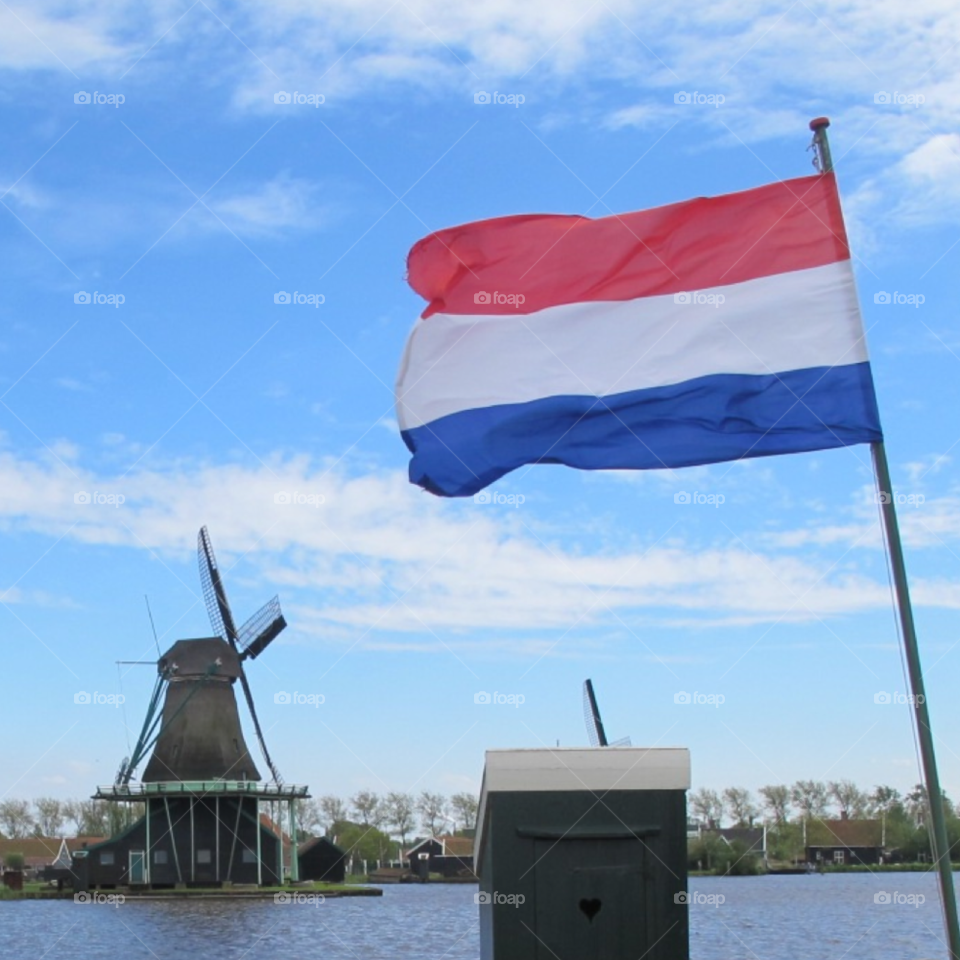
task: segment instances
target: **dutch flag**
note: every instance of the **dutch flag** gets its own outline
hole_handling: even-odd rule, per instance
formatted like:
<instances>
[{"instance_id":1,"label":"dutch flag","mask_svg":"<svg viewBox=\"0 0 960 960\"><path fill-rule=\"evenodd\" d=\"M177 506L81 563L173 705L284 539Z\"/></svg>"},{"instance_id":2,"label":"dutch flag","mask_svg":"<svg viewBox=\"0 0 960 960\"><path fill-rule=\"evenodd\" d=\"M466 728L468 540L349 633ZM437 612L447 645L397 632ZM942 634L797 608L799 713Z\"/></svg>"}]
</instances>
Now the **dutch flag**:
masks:
<instances>
[{"instance_id":1,"label":"dutch flag","mask_svg":"<svg viewBox=\"0 0 960 960\"><path fill-rule=\"evenodd\" d=\"M397 384L398 419L411 454L410 481L440 496L469 496L525 463L558 463L583 469L656 469L823 449L883 439L834 174L818 174L741 192L595 220L577 216L531 215L492 219L439 231L416 243L408 258L409 283L429 303L406 343Z\"/></svg>"}]
</instances>

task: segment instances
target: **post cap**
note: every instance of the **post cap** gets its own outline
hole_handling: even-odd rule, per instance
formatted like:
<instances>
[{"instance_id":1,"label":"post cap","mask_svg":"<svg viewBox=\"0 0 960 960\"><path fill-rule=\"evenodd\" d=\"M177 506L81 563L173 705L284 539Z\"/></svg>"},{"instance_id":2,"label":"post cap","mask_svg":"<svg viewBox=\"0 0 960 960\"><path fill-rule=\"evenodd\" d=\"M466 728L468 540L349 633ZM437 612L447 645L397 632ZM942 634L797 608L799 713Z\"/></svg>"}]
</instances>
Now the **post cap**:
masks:
<instances>
[{"instance_id":1,"label":"post cap","mask_svg":"<svg viewBox=\"0 0 960 960\"><path fill-rule=\"evenodd\" d=\"M830 121L828 117L819 117L810 121L809 126L810 129L815 132L819 129L828 127L830 125Z\"/></svg>"}]
</instances>

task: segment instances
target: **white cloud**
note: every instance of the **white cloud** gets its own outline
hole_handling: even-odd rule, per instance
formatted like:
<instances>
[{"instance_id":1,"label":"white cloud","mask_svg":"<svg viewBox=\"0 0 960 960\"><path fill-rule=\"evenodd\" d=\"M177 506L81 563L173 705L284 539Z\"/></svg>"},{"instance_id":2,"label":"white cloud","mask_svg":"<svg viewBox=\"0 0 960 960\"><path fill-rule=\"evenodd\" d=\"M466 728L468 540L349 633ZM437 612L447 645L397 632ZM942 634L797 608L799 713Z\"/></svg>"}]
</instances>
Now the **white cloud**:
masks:
<instances>
[{"instance_id":1,"label":"white cloud","mask_svg":"<svg viewBox=\"0 0 960 960\"><path fill-rule=\"evenodd\" d=\"M326 218L325 211L317 200L318 186L308 181L282 174L273 180L245 191L214 202L208 201L209 206L229 228L244 234L276 234L289 229L302 230L315 229L323 225ZM210 226L218 226L214 220Z\"/></svg>"}]
</instances>

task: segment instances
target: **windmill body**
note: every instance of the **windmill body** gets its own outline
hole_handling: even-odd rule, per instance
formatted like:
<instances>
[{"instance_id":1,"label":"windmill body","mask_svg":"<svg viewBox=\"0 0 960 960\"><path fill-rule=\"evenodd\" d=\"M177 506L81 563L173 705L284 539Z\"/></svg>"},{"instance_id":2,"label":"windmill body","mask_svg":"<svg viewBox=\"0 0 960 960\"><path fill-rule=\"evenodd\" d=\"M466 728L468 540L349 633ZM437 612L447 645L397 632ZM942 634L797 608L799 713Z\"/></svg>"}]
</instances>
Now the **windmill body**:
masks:
<instances>
[{"instance_id":1,"label":"windmill body","mask_svg":"<svg viewBox=\"0 0 960 960\"><path fill-rule=\"evenodd\" d=\"M258 657L286 625L275 597L238 630L235 625L208 533L203 527L198 542L201 579L214 636L176 641L157 661L157 681L134 752L122 763L114 785L99 787L94 799L144 804L145 815L125 831L74 856L75 886L79 889L136 885L155 887L280 883L285 875L282 838L261 818L262 803L286 804L290 827L291 852L296 850L295 802L309 797L307 786L284 784L266 748L244 664ZM244 736L236 694L237 683L243 691L250 716L271 780L264 782ZM298 857L292 856L288 866L291 880L298 879ZM149 753L149 759L139 782L133 776Z\"/></svg>"}]
</instances>

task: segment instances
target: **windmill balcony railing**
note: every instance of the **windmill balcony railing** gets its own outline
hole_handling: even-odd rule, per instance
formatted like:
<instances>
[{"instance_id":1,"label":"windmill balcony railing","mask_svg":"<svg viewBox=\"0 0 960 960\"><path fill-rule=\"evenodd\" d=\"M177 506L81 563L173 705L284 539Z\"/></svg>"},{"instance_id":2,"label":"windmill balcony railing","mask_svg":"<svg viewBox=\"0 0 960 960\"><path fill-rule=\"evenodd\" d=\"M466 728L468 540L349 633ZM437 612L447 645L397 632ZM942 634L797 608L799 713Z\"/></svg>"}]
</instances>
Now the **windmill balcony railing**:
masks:
<instances>
[{"instance_id":1,"label":"windmill balcony railing","mask_svg":"<svg viewBox=\"0 0 960 960\"><path fill-rule=\"evenodd\" d=\"M98 787L93 799L110 800L138 800L160 796L173 796L185 794L247 796L254 796L264 799L304 799L310 796L308 785L290 784L280 784L272 782L222 780L203 780L199 781L165 781L102 785Z\"/></svg>"}]
</instances>

